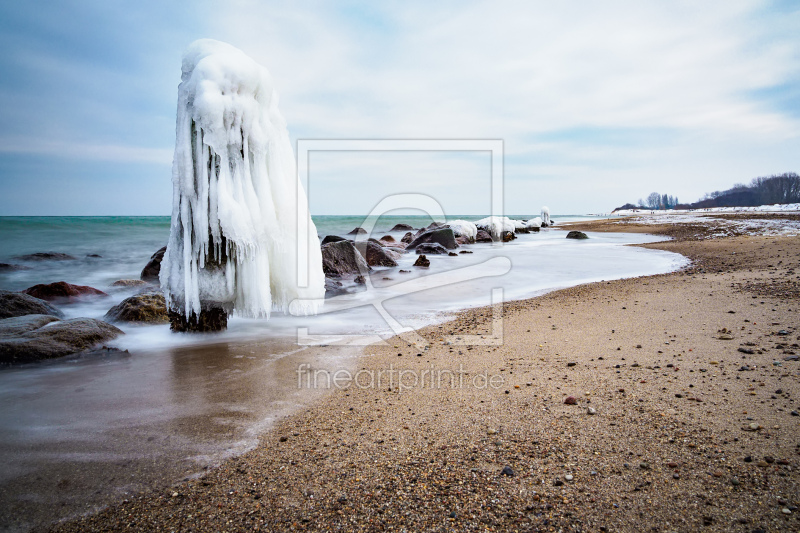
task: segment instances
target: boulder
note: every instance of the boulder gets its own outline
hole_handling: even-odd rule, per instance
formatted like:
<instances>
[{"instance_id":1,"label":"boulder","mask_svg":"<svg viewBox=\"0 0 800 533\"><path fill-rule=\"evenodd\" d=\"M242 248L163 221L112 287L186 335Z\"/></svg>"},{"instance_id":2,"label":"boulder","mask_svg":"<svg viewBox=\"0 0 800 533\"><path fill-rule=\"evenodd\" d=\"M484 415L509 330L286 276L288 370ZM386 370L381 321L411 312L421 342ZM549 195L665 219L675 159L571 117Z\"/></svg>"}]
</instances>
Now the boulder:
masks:
<instances>
[{"instance_id":1,"label":"boulder","mask_svg":"<svg viewBox=\"0 0 800 533\"><path fill-rule=\"evenodd\" d=\"M396 243L396 240L390 235L386 235L382 237L379 240L384 243Z\"/></svg>"},{"instance_id":2,"label":"boulder","mask_svg":"<svg viewBox=\"0 0 800 533\"><path fill-rule=\"evenodd\" d=\"M412 231L415 229L410 225L402 223L399 223L394 226L390 231Z\"/></svg>"},{"instance_id":3,"label":"boulder","mask_svg":"<svg viewBox=\"0 0 800 533\"><path fill-rule=\"evenodd\" d=\"M88 318L79 318L63 320L47 315L27 315L0 320L0 363L5 364L24 363L65 356L89 350L99 344L114 339L124 333L111 324L99 320Z\"/></svg>"},{"instance_id":4,"label":"boulder","mask_svg":"<svg viewBox=\"0 0 800 533\"><path fill-rule=\"evenodd\" d=\"M393 267L397 266L397 263L390 253L381 246L371 240L367 242L359 242L355 243L355 247L366 260L366 261L369 266L376 266Z\"/></svg>"},{"instance_id":5,"label":"boulder","mask_svg":"<svg viewBox=\"0 0 800 533\"><path fill-rule=\"evenodd\" d=\"M41 253L36 253L19 256L18 255L17 259L28 261L52 261L75 260L76 258L68 254L56 252L39 252Z\"/></svg>"},{"instance_id":6,"label":"boulder","mask_svg":"<svg viewBox=\"0 0 800 533\"><path fill-rule=\"evenodd\" d=\"M424 243L437 243L448 249L454 249L458 247L454 233L451 228L438 228L434 229L428 230L416 237L412 242L408 244L407 249L413 249Z\"/></svg>"},{"instance_id":7,"label":"boulder","mask_svg":"<svg viewBox=\"0 0 800 533\"><path fill-rule=\"evenodd\" d=\"M29 270L32 268L27 266L15 264L4 263L0 263L0 272L7 271Z\"/></svg>"},{"instance_id":8,"label":"boulder","mask_svg":"<svg viewBox=\"0 0 800 533\"><path fill-rule=\"evenodd\" d=\"M30 315L48 315L61 318L64 316L62 312L45 301L26 294L0 290L0 319Z\"/></svg>"},{"instance_id":9,"label":"boulder","mask_svg":"<svg viewBox=\"0 0 800 533\"><path fill-rule=\"evenodd\" d=\"M514 232L506 231L504 231L501 236L502 236L502 241L504 242L508 242L517 238Z\"/></svg>"},{"instance_id":10,"label":"boulder","mask_svg":"<svg viewBox=\"0 0 800 533\"><path fill-rule=\"evenodd\" d=\"M571 239L586 239L590 238L584 233L579 231L573 231L575 230L571 231L567 234L566 238Z\"/></svg>"},{"instance_id":11,"label":"boulder","mask_svg":"<svg viewBox=\"0 0 800 533\"><path fill-rule=\"evenodd\" d=\"M140 279L147 282L158 284L160 283L159 277L161 265L166 249L166 245L152 255L149 261L140 274Z\"/></svg>"},{"instance_id":12,"label":"boulder","mask_svg":"<svg viewBox=\"0 0 800 533\"><path fill-rule=\"evenodd\" d=\"M417 259L413 266L418 267L422 267L426 268L430 266L430 262L425 255L420 255Z\"/></svg>"},{"instance_id":13,"label":"boulder","mask_svg":"<svg viewBox=\"0 0 800 533\"><path fill-rule=\"evenodd\" d=\"M489 243L493 242L492 235L487 232L484 230L480 230L480 228L477 232L475 240L478 243Z\"/></svg>"},{"instance_id":14,"label":"boulder","mask_svg":"<svg viewBox=\"0 0 800 533\"><path fill-rule=\"evenodd\" d=\"M342 293L346 292L343 288L343 283L340 281L325 277L325 289L326 291L325 296L326 298L335 296Z\"/></svg>"},{"instance_id":15,"label":"boulder","mask_svg":"<svg viewBox=\"0 0 800 533\"><path fill-rule=\"evenodd\" d=\"M401 242L407 244L412 242L414 238L414 236L411 232L407 232L401 239Z\"/></svg>"},{"instance_id":16,"label":"boulder","mask_svg":"<svg viewBox=\"0 0 800 533\"><path fill-rule=\"evenodd\" d=\"M444 255L448 255L448 251L445 247L438 243L423 243L415 248L417 254Z\"/></svg>"},{"instance_id":17,"label":"boulder","mask_svg":"<svg viewBox=\"0 0 800 533\"><path fill-rule=\"evenodd\" d=\"M348 240L343 237L342 237L335 235L328 235L322 240L321 245L324 245L333 242L337 242L345 240Z\"/></svg>"},{"instance_id":18,"label":"boulder","mask_svg":"<svg viewBox=\"0 0 800 533\"><path fill-rule=\"evenodd\" d=\"M74 302L89 297L106 297L109 295L104 292L89 286L74 285L61 281L55 283L35 285L24 290L23 292L33 297L52 302Z\"/></svg>"},{"instance_id":19,"label":"boulder","mask_svg":"<svg viewBox=\"0 0 800 533\"><path fill-rule=\"evenodd\" d=\"M122 279L116 281L111 284L112 287L141 287L151 285L147 282L139 279Z\"/></svg>"},{"instance_id":20,"label":"boulder","mask_svg":"<svg viewBox=\"0 0 800 533\"><path fill-rule=\"evenodd\" d=\"M131 322L151 324L164 324L169 322L169 318L164 295L158 292L150 292L128 297L119 304L111 308L104 317L104 320L112 323L117 322Z\"/></svg>"},{"instance_id":21,"label":"boulder","mask_svg":"<svg viewBox=\"0 0 800 533\"><path fill-rule=\"evenodd\" d=\"M354 277L371 270L365 259L352 242L348 241L338 241L321 246L322 254L323 270L326 276L333 278Z\"/></svg>"},{"instance_id":22,"label":"boulder","mask_svg":"<svg viewBox=\"0 0 800 533\"><path fill-rule=\"evenodd\" d=\"M457 244L462 245L470 244L470 239L465 236L461 236L456 238L456 242Z\"/></svg>"},{"instance_id":23,"label":"boulder","mask_svg":"<svg viewBox=\"0 0 800 533\"><path fill-rule=\"evenodd\" d=\"M382 247L385 246L385 243L381 241L370 237L367 241L375 244Z\"/></svg>"},{"instance_id":24,"label":"boulder","mask_svg":"<svg viewBox=\"0 0 800 533\"><path fill-rule=\"evenodd\" d=\"M174 332L198 332L200 333L224 331L227 327L228 314L226 310L209 302L206 308L202 309L199 316L193 312L188 319L183 313L171 310L167 311L170 324L170 329Z\"/></svg>"},{"instance_id":25,"label":"boulder","mask_svg":"<svg viewBox=\"0 0 800 533\"><path fill-rule=\"evenodd\" d=\"M360 227L356 227L347 234L350 235L354 235L367 234L366 230Z\"/></svg>"}]
</instances>

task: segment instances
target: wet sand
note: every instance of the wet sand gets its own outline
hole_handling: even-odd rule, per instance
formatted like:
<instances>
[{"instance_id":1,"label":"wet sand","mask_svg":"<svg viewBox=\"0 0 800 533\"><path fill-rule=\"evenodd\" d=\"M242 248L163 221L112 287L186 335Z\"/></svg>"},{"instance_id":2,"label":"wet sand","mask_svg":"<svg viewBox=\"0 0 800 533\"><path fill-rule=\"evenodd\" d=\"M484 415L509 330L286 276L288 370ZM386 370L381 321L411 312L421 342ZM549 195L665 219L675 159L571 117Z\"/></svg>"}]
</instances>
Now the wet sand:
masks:
<instances>
[{"instance_id":1,"label":"wet sand","mask_svg":"<svg viewBox=\"0 0 800 533\"><path fill-rule=\"evenodd\" d=\"M2 413L2 426L6 429L0 439L0 531L23 531L67 517L76 517L144 491L173 484L219 464L225 459L254 447L260 434L279 416L289 413L315 398L319 391L298 389L293 381L296 365L313 363L320 356L337 358L337 354L316 349L300 349L289 339L275 339L259 342L230 342L139 353L112 353L99 360L95 357L4 370L0 393L6 407ZM346 367L356 351L341 351L337 361Z\"/></svg>"},{"instance_id":2,"label":"wet sand","mask_svg":"<svg viewBox=\"0 0 800 533\"><path fill-rule=\"evenodd\" d=\"M579 286L502 307L502 344L491 344L493 336L501 333L488 308L463 311L453 321L418 331L430 344L426 347L395 339L386 347L368 347L357 368L368 372L407 371L404 382L332 390L324 399L276 423L260 440L258 447L194 479L128 498L96 514L56 527L56 531L159 530L192 531L393 531L463 530L472 531L778 531L799 529L800 405L800 237L738 235L717 239L721 226L698 223L685 226L648 224L643 231L674 236L679 240L645 246L686 254L694 262L682 272ZM634 225L615 222L569 227L591 231L633 231ZM412 375L442 377L442 385L413 386ZM482 334L485 345L462 346L455 337Z\"/></svg>"}]
</instances>

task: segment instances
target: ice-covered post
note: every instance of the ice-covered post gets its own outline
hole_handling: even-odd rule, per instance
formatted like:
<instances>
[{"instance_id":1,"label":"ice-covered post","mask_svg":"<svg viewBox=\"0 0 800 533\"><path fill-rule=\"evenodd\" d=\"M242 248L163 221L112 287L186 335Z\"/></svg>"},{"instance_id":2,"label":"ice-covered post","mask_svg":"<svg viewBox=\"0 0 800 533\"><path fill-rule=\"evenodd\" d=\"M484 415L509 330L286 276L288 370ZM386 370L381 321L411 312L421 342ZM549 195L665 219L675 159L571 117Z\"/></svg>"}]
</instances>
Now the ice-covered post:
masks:
<instances>
[{"instance_id":1,"label":"ice-covered post","mask_svg":"<svg viewBox=\"0 0 800 533\"><path fill-rule=\"evenodd\" d=\"M549 208L546 206L542 206L541 211L542 227L548 227L551 225L550 214Z\"/></svg>"},{"instance_id":2,"label":"ice-covered post","mask_svg":"<svg viewBox=\"0 0 800 533\"><path fill-rule=\"evenodd\" d=\"M321 255L315 227L309 216L307 200L298 182L294 157L284 119L278 110L278 100L269 72L238 49L218 41L204 39L192 43L184 54L177 106L176 141L173 164L173 205L170 236L160 275L161 284L167 299L173 331L214 331L224 329L231 314L268 318L272 309L301 315L317 312L325 293ZM299 286L298 269L308 269L308 286ZM306 222L303 234L298 231L298 219ZM308 264L297 264L300 256L307 258Z\"/></svg>"}]
</instances>

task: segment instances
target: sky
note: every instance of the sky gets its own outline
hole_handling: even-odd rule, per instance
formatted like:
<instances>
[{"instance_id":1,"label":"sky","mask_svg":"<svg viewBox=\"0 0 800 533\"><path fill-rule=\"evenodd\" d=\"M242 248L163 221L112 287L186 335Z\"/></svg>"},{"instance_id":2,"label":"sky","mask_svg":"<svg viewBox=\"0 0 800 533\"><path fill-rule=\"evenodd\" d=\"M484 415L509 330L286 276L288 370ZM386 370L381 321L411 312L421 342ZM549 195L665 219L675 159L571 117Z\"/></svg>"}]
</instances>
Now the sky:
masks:
<instances>
[{"instance_id":1,"label":"sky","mask_svg":"<svg viewBox=\"0 0 800 533\"><path fill-rule=\"evenodd\" d=\"M603 213L657 191L687 202L757 177L800 170L800 3L791 0L619 1L298 2L141 0L45 1L2 3L0 12L0 215L170 215L172 199L171 174L177 92L183 50L198 37L222 40L243 50L271 72L293 144L300 140L502 140L506 214L537 214L543 204L556 214ZM312 214L365 214L388 194L414 192L434 196L448 214L488 214L492 154L480 151L364 151L316 151L309 153L307 184Z\"/></svg>"}]
</instances>

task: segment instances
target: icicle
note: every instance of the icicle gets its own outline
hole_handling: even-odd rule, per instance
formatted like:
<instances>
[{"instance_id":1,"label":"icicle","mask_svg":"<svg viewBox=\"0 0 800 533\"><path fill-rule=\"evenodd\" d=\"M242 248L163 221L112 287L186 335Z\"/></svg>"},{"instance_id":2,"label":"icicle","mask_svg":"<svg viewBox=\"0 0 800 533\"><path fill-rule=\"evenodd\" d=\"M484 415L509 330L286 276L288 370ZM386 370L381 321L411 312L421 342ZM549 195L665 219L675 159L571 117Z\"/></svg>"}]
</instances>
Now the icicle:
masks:
<instances>
[{"instance_id":1,"label":"icicle","mask_svg":"<svg viewBox=\"0 0 800 533\"><path fill-rule=\"evenodd\" d=\"M311 220L305 195L298 187L294 157L284 121L277 108L277 98L269 73L236 48L214 40L200 40L192 44L184 55L181 82L179 88L175 155L173 163L173 219L168 247L162 264L161 281L171 310L181 312L187 319L194 313L199 315L204 304L212 304L246 317L268 317L272 309L315 314L324 299L324 277L315 226ZM298 211L307 221L308 235L298 238ZM298 268L308 271L308 287L299 287ZM307 243L309 248L298 255L298 241ZM298 305L291 303L297 299L312 300L311 304ZM307 257L308 264L298 265L298 256Z\"/></svg>"}]
</instances>

